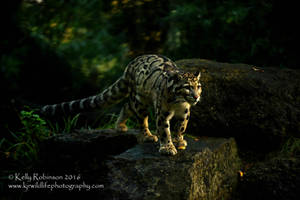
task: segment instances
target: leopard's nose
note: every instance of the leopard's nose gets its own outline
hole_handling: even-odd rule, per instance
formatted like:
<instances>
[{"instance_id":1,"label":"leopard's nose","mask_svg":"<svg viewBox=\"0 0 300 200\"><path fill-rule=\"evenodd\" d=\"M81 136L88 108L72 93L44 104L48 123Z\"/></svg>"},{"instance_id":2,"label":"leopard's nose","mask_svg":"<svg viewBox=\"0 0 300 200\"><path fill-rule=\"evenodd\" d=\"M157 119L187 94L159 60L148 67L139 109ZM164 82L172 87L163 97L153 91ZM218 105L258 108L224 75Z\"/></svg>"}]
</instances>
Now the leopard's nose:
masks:
<instances>
[{"instance_id":1,"label":"leopard's nose","mask_svg":"<svg viewBox=\"0 0 300 200\"><path fill-rule=\"evenodd\" d=\"M192 96L195 98L193 99L198 99L200 97L197 95Z\"/></svg>"}]
</instances>

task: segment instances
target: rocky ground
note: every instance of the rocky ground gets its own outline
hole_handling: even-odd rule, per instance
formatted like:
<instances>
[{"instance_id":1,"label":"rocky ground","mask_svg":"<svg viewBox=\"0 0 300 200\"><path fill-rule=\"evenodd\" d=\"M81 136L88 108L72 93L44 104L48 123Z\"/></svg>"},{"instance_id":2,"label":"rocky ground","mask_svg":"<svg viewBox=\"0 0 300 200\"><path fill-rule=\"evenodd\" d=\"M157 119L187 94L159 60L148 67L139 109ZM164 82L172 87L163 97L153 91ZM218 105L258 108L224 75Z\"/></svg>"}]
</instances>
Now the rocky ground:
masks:
<instances>
[{"instance_id":1,"label":"rocky ground","mask_svg":"<svg viewBox=\"0 0 300 200\"><path fill-rule=\"evenodd\" d=\"M299 187L300 187L300 157L289 157L281 155L276 155L271 158L258 162L254 163L246 169L244 176L240 180L238 185L237 196L238 199L270 199L277 200L288 199L286 200L295 199L299 199L300 195ZM247 168L247 165L243 166Z\"/></svg>"},{"instance_id":2,"label":"rocky ground","mask_svg":"<svg viewBox=\"0 0 300 200\"><path fill-rule=\"evenodd\" d=\"M100 184L104 187L98 190L69 191L56 189L52 191L46 190L42 191L36 190L9 194L7 199L14 199L15 195L22 193L22 199L29 199L36 198L51 199L66 197L71 198L75 197L105 199L234 199L238 200L247 199L298 199L299 195L300 159L296 156L271 155L263 160L249 159L243 155L241 160L235 140L231 138L197 137L186 137L189 145L185 151L181 151L175 156L163 156L158 153L158 144L148 143L141 143L141 134L134 129L125 134L108 129L106 130L83 130L74 132L70 134L61 134L48 139L41 146L40 162L29 173L45 173L49 175L56 175L72 174L81 176L80 180L64 181L60 183L85 184Z\"/></svg>"},{"instance_id":3,"label":"rocky ground","mask_svg":"<svg viewBox=\"0 0 300 200\"><path fill-rule=\"evenodd\" d=\"M86 181L96 183L102 182L106 188L91 195L104 199L223 199L229 199L232 195L237 186L240 163L234 139L216 138L205 138L201 139L186 137L189 144L187 150L179 152L175 157L163 156L158 153L158 144L148 143L139 143L141 134L137 131L131 130L127 134L117 132L113 130L91 130L89 131L81 131L68 135L63 135L54 137L43 144L42 156L44 160L39 168L45 168L47 171L55 169L52 173L56 171L69 171L69 165L81 172L85 171L84 176L89 178ZM51 150L55 145L55 151Z\"/></svg>"}]
</instances>

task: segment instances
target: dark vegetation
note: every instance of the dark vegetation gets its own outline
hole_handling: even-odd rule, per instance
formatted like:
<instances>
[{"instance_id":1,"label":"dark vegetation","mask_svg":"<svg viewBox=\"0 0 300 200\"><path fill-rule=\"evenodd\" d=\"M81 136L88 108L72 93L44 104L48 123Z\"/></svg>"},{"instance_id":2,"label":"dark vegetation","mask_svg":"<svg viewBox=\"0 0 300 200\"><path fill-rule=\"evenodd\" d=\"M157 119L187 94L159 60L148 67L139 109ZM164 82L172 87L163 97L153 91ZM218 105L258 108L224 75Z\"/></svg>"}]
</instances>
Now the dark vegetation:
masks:
<instances>
[{"instance_id":1,"label":"dark vegetation","mask_svg":"<svg viewBox=\"0 0 300 200\"><path fill-rule=\"evenodd\" d=\"M84 97L95 94L115 81L130 60L139 54L152 53L164 54L174 60L193 58L202 58L231 63L245 63L261 67L277 67L277 69L300 69L297 51L298 31L298 7L289 2L260 0L239 1L235 0L220 1L216 0L171 1L167 0L60 0L16 0L8 1L0 7L0 19L2 23L0 42L0 87L1 91L0 106L0 170L6 175L7 171L25 167L29 168L38 160L39 142L47 137L63 132L67 133L74 128L88 128L111 127L119 107L114 107L107 111L95 112L53 120L43 119L31 110L40 105L56 103ZM281 146L281 154L290 158L299 155L300 143L298 131ZM254 177L256 172L263 173L262 167L257 167L252 173ZM129 123L134 127L134 120ZM266 165L276 162L270 161ZM255 181L249 181L255 185Z\"/></svg>"}]
</instances>

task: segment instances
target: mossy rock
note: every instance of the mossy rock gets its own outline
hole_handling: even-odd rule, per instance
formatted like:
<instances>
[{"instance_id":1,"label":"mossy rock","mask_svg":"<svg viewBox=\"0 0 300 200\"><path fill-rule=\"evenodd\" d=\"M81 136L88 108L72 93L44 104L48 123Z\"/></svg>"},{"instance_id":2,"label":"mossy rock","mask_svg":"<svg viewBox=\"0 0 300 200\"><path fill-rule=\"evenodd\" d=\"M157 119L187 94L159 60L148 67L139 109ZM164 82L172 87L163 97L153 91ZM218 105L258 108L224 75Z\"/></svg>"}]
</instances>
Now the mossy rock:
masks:
<instances>
[{"instance_id":1,"label":"mossy rock","mask_svg":"<svg viewBox=\"0 0 300 200\"><path fill-rule=\"evenodd\" d=\"M250 200L254 199L261 200L265 199L280 200L295 200L299 199L300 193L299 189L300 185L300 157L288 157L285 155L277 155L266 161L255 163L249 165L249 169L246 169L244 175L240 180L236 199Z\"/></svg>"},{"instance_id":2,"label":"mossy rock","mask_svg":"<svg viewBox=\"0 0 300 200\"><path fill-rule=\"evenodd\" d=\"M85 130L75 131L69 134L59 134L50 138L42 144L41 153L41 164L36 168L41 169L43 173L56 174L66 173L69 174L80 174L82 178L79 180L89 184L103 184L104 188L100 190L82 191L79 195L92 199L165 199L229 199L233 196L238 183L238 172L241 167L241 162L239 158L236 143L233 138L186 137L188 144L186 150L181 150L174 156L164 156L159 153L159 143L141 143L143 135L140 131L131 129L126 133L120 132L110 129L103 130ZM26 193L26 197L30 198L35 195L39 197L45 193L39 194ZM53 198L60 195L60 191L55 191L49 195ZM68 197L77 197L79 193L73 193L67 192Z\"/></svg>"},{"instance_id":3,"label":"mossy rock","mask_svg":"<svg viewBox=\"0 0 300 200\"><path fill-rule=\"evenodd\" d=\"M159 200L204 199L202 200L217 199L232 199L236 187L238 182L238 171L240 168L240 161L237 152L236 141L232 138L227 139L223 138L207 138L195 139L187 137L188 145L186 151L180 151L176 156L163 156L158 153L159 144L140 144L132 148L108 161L107 165L109 169L108 178L109 182L106 188L104 199L128 199L132 200L137 199Z\"/></svg>"},{"instance_id":4,"label":"mossy rock","mask_svg":"<svg viewBox=\"0 0 300 200\"><path fill-rule=\"evenodd\" d=\"M194 71L198 70L202 72L201 80L203 88L202 98L200 103L192 109L192 113L187 132L199 135L229 137L236 137L239 146L243 148L261 151L271 151L279 148L286 138L299 135L300 129L300 71L298 70L284 68L264 68L243 64L234 64L222 63L201 59L185 59L176 62L179 67L185 69Z\"/></svg>"}]
</instances>

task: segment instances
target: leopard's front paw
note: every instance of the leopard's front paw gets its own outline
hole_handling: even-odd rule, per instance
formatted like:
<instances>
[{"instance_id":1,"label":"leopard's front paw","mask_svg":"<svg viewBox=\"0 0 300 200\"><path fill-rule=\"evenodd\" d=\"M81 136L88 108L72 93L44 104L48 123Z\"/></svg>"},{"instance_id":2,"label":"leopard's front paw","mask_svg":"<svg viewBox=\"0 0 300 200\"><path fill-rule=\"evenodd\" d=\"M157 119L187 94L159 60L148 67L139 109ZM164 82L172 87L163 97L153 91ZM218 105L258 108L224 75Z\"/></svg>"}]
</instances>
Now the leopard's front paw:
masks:
<instances>
[{"instance_id":1,"label":"leopard's front paw","mask_svg":"<svg viewBox=\"0 0 300 200\"><path fill-rule=\"evenodd\" d=\"M182 150L186 149L187 143L187 141L183 139L184 140L179 140L179 142L177 144L177 148L181 150Z\"/></svg>"},{"instance_id":2,"label":"leopard's front paw","mask_svg":"<svg viewBox=\"0 0 300 200\"><path fill-rule=\"evenodd\" d=\"M173 155L177 154L177 151L174 145L173 144L169 144L169 143L167 144L161 144L159 151L161 154L166 155Z\"/></svg>"},{"instance_id":3,"label":"leopard's front paw","mask_svg":"<svg viewBox=\"0 0 300 200\"><path fill-rule=\"evenodd\" d=\"M187 141L182 138L184 137L178 137L180 138L175 138L174 137L173 142L177 148L177 149L182 150L186 149L187 143Z\"/></svg>"}]
</instances>

